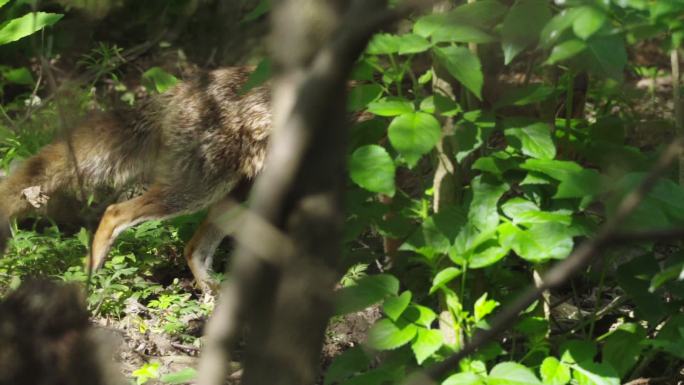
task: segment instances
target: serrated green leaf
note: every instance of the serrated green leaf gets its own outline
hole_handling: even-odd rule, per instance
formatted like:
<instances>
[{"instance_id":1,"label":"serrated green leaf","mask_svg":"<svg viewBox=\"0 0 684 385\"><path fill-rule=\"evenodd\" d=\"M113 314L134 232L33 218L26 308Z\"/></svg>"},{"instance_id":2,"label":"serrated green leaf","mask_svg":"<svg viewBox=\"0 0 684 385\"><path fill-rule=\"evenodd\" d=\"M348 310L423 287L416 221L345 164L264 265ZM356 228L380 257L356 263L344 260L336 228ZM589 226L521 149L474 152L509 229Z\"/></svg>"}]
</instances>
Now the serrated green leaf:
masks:
<instances>
[{"instance_id":1,"label":"serrated green leaf","mask_svg":"<svg viewBox=\"0 0 684 385\"><path fill-rule=\"evenodd\" d=\"M386 299L383 304L383 311L391 320L396 321L401 315L408 306L411 300L412 296L411 291L405 291L400 295L396 297L390 297Z\"/></svg>"},{"instance_id":2,"label":"serrated green leaf","mask_svg":"<svg viewBox=\"0 0 684 385\"><path fill-rule=\"evenodd\" d=\"M447 70L450 74L479 99L481 99L481 93L484 80L481 65L479 58L468 49L464 47L454 46L448 47L438 47L434 49L435 54L438 60Z\"/></svg>"},{"instance_id":3,"label":"serrated green leaf","mask_svg":"<svg viewBox=\"0 0 684 385\"><path fill-rule=\"evenodd\" d=\"M503 362L496 365L491 371L487 379L487 385L542 385L541 382L530 369L520 364L513 362Z\"/></svg>"},{"instance_id":4,"label":"serrated green leaf","mask_svg":"<svg viewBox=\"0 0 684 385\"><path fill-rule=\"evenodd\" d=\"M0 45L8 44L30 35L48 26L52 25L61 19L64 16L61 14L41 12L36 12L34 13L29 13L18 18L13 19L3 24L0 28Z\"/></svg>"},{"instance_id":5,"label":"serrated green leaf","mask_svg":"<svg viewBox=\"0 0 684 385\"><path fill-rule=\"evenodd\" d=\"M349 170L351 179L360 186L372 192L383 193L389 196L393 196L395 192L395 168L394 163L390 156L383 147L376 145L366 145L359 148L353 152L349 162Z\"/></svg>"},{"instance_id":6,"label":"serrated green leaf","mask_svg":"<svg viewBox=\"0 0 684 385\"><path fill-rule=\"evenodd\" d=\"M400 115L393 119L388 128L388 136L391 144L403 157L411 168L413 167L423 155L431 151L441 138L441 127L438 120L431 115L423 112L413 112Z\"/></svg>"},{"instance_id":7,"label":"serrated green leaf","mask_svg":"<svg viewBox=\"0 0 684 385\"><path fill-rule=\"evenodd\" d=\"M397 116L406 113L410 113L414 111L414 107L412 103L407 100L401 99L380 99L382 100L375 101L368 104L368 110L369 112L379 116L387 116L385 117Z\"/></svg>"},{"instance_id":8,"label":"serrated green leaf","mask_svg":"<svg viewBox=\"0 0 684 385\"><path fill-rule=\"evenodd\" d=\"M411 348L419 365L423 363L428 358L434 354L443 344L443 340L442 333L438 330L419 328L415 339L411 345Z\"/></svg>"},{"instance_id":9,"label":"serrated green leaf","mask_svg":"<svg viewBox=\"0 0 684 385\"><path fill-rule=\"evenodd\" d=\"M554 357L546 357L542 363L540 369L540 374L544 385L566 385L571 379L571 375L569 367L563 364L557 359Z\"/></svg>"},{"instance_id":10,"label":"serrated green leaf","mask_svg":"<svg viewBox=\"0 0 684 385\"><path fill-rule=\"evenodd\" d=\"M556 149L550 134L551 128L548 124L541 122L532 122L528 120L514 119L509 119L504 122L504 126L507 127L504 131L508 142L513 147L520 150L523 154L535 158L549 160L554 158L556 154Z\"/></svg>"},{"instance_id":11,"label":"serrated green leaf","mask_svg":"<svg viewBox=\"0 0 684 385\"><path fill-rule=\"evenodd\" d=\"M370 347L379 350L392 350L400 347L410 342L415 336L419 328L411 323L401 322L396 323L388 319L382 319L374 324L370 329L368 333L368 338L367 342Z\"/></svg>"},{"instance_id":12,"label":"serrated green leaf","mask_svg":"<svg viewBox=\"0 0 684 385\"><path fill-rule=\"evenodd\" d=\"M509 11L504 20L502 31L502 47L504 54L504 61L507 66L516 56L526 48L537 42L539 34L542 29L551 17L551 13L549 7L549 2L545 0L517 0Z\"/></svg>"}]
</instances>

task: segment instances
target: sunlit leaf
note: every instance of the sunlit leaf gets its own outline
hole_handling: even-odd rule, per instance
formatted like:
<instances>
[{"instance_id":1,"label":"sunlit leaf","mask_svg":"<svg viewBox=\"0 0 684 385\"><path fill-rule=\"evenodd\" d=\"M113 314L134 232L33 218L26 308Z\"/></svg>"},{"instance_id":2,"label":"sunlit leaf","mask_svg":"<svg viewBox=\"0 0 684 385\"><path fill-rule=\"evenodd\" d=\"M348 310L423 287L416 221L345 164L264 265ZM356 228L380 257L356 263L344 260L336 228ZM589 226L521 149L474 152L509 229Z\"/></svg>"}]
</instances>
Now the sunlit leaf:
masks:
<instances>
[{"instance_id":1,"label":"sunlit leaf","mask_svg":"<svg viewBox=\"0 0 684 385\"><path fill-rule=\"evenodd\" d=\"M52 25L61 19L64 16L61 14L41 12L37 12L33 13L29 13L21 17L10 20L2 25L0 28L0 45L16 41L22 38L30 35L48 26Z\"/></svg>"},{"instance_id":2,"label":"sunlit leaf","mask_svg":"<svg viewBox=\"0 0 684 385\"><path fill-rule=\"evenodd\" d=\"M478 57L465 47L453 46L448 47L439 47L434 49L436 57L452 76L480 99L484 79L480 61Z\"/></svg>"}]
</instances>

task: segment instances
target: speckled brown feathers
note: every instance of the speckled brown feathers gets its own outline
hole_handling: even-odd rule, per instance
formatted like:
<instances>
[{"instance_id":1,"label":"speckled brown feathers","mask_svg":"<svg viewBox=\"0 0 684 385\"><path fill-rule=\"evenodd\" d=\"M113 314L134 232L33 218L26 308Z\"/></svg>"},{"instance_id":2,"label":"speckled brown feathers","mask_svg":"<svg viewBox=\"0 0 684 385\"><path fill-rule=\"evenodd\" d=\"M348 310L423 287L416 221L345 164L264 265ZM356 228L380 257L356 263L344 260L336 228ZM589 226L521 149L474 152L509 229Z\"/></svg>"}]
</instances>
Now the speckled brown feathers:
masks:
<instances>
[{"instance_id":1,"label":"speckled brown feathers","mask_svg":"<svg viewBox=\"0 0 684 385\"><path fill-rule=\"evenodd\" d=\"M103 185L118 187L132 182L143 182L150 187L142 196L109 207L102 219L92 245L93 268L102 264L116 236L126 228L150 219L162 219L216 205L225 205L225 197L239 184L256 176L263 166L271 126L270 91L264 87L257 87L242 95L241 90L249 75L249 68L225 68L206 73L178 85L133 110L96 114L73 131L71 141L81 181L88 189ZM58 191L77 189L79 180L66 141L60 140L47 146L0 183L0 220L22 215L42 201L29 199L27 192L43 194L47 197ZM203 246L186 249L186 256L193 272L202 286L208 278L207 271L213 252L223 235L211 214L193 239L193 244ZM0 231L0 243L7 238Z\"/></svg>"}]
</instances>

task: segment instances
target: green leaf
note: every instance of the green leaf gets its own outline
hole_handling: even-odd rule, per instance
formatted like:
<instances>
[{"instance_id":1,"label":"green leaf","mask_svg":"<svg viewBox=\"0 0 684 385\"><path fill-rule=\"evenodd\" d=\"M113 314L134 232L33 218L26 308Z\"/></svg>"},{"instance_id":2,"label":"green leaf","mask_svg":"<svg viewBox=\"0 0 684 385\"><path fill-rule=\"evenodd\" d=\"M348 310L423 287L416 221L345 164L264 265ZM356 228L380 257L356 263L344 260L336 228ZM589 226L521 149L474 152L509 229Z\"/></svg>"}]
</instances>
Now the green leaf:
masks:
<instances>
[{"instance_id":1,"label":"green leaf","mask_svg":"<svg viewBox=\"0 0 684 385\"><path fill-rule=\"evenodd\" d=\"M667 320L655 339L645 341L647 344L664 351L682 360L684 359L684 315L680 313L681 314L675 314L668 320Z\"/></svg>"},{"instance_id":2,"label":"green leaf","mask_svg":"<svg viewBox=\"0 0 684 385\"><path fill-rule=\"evenodd\" d=\"M400 36L399 46L398 53L401 55L421 53L429 49L432 45L427 39L419 35L413 33L409 33Z\"/></svg>"},{"instance_id":3,"label":"green leaf","mask_svg":"<svg viewBox=\"0 0 684 385\"><path fill-rule=\"evenodd\" d=\"M499 217L497 208L497 204L502 195L510 188L507 184L499 182L494 182L480 176L472 179L471 186L473 191L473 195L468 214L468 218L469 222L482 232L486 232L495 229L499 222Z\"/></svg>"},{"instance_id":4,"label":"green leaf","mask_svg":"<svg viewBox=\"0 0 684 385\"><path fill-rule=\"evenodd\" d=\"M439 62L446 68L449 73L465 87L473 93L479 99L481 99L481 93L484 79L479 58L468 49L464 47L454 46L448 47L438 47L434 49L435 54Z\"/></svg>"},{"instance_id":5,"label":"green leaf","mask_svg":"<svg viewBox=\"0 0 684 385\"><path fill-rule=\"evenodd\" d=\"M501 304L494 300L487 300L488 293L484 293L474 304L474 318L476 323L482 320L488 315L497 307Z\"/></svg>"},{"instance_id":6,"label":"green leaf","mask_svg":"<svg viewBox=\"0 0 684 385\"><path fill-rule=\"evenodd\" d=\"M477 374L470 372L463 372L452 375L445 380L441 385L485 385L485 378Z\"/></svg>"},{"instance_id":7,"label":"green leaf","mask_svg":"<svg viewBox=\"0 0 684 385\"><path fill-rule=\"evenodd\" d=\"M192 368L188 367L177 372L166 374L161 376L160 380L162 383L174 385L177 384L183 384L187 383L192 382L196 379L198 374L196 370Z\"/></svg>"},{"instance_id":8,"label":"green leaf","mask_svg":"<svg viewBox=\"0 0 684 385\"><path fill-rule=\"evenodd\" d=\"M522 106L540 102L545 100L554 93L554 88L540 84L533 84L527 86L514 88L512 89L506 90L496 103L495 108L512 105L515 106Z\"/></svg>"},{"instance_id":9,"label":"green leaf","mask_svg":"<svg viewBox=\"0 0 684 385\"><path fill-rule=\"evenodd\" d=\"M419 328L416 337L411 346L419 366L428 358L438 350L443 344L443 340L442 333L438 330Z\"/></svg>"},{"instance_id":10,"label":"green leaf","mask_svg":"<svg viewBox=\"0 0 684 385\"><path fill-rule=\"evenodd\" d=\"M558 187L557 193L553 197L557 199L572 198L580 198L597 195L602 191L602 184L603 186L601 175L596 170L590 169L584 169L576 173L570 173L564 177Z\"/></svg>"},{"instance_id":11,"label":"green leaf","mask_svg":"<svg viewBox=\"0 0 684 385\"><path fill-rule=\"evenodd\" d=\"M448 13L440 13L423 16L414 23L413 32L418 35L427 38L431 38L433 43L448 42L477 43L487 43L496 41L495 37L488 33L483 31L481 27L489 28L487 19L492 17L496 18L500 17L501 13L493 9L488 10L493 12L489 13L478 10L478 17L471 17L466 15L469 11L474 9L475 5L470 4L461 6ZM505 7L494 1L478 1L477 6L482 5L496 7L501 11L505 12Z\"/></svg>"},{"instance_id":12,"label":"green leaf","mask_svg":"<svg viewBox=\"0 0 684 385\"><path fill-rule=\"evenodd\" d=\"M160 93L163 93L178 83L178 79L174 76L165 71L159 67L152 67L143 73L142 77L143 81L148 89L149 90L153 89Z\"/></svg>"},{"instance_id":13,"label":"green leaf","mask_svg":"<svg viewBox=\"0 0 684 385\"><path fill-rule=\"evenodd\" d=\"M383 91L382 86L375 84L365 84L354 87L350 90L347 101L347 110L352 111L358 111L366 108L369 103L379 98Z\"/></svg>"},{"instance_id":14,"label":"green leaf","mask_svg":"<svg viewBox=\"0 0 684 385\"><path fill-rule=\"evenodd\" d=\"M568 161L537 159L527 159L520 167L525 170L539 172L549 176L554 179L561 181L567 179L571 175L579 173L584 169L576 162Z\"/></svg>"},{"instance_id":15,"label":"green leaf","mask_svg":"<svg viewBox=\"0 0 684 385\"><path fill-rule=\"evenodd\" d=\"M596 73L603 76L608 76L618 81L622 81L624 67L627 65L628 59L624 41L619 35L610 35L608 36L596 36L587 41L588 52L590 53L590 67Z\"/></svg>"},{"instance_id":16,"label":"green leaf","mask_svg":"<svg viewBox=\"0 0 684 385\"><path fill-rule=\"evenodd\" d=\"M436 274L433 280L432 285L428 293L431 294L451 281L461 275L462 271L458 268L454 267L447 267Z\"/></svg>"},{"instance_id":17,"label":"green leaf","mask_svg":"<svg viewBox=\"0 0 684 385\"><path fill-rule=\"evenodd\" d=\"M535 158L548 160L554 158L556 154L556 149L550 134L551 128L548 124L541 122L532 122L528 120L518 119L507 119L504 123L505 128L504 132L508 142L515 148L520 150L525 155Z\"/></svg>"},{"instance_id":18,"label":"green leaf","mask_svg":"<svg viewBox=\"0 0 684 385\"><path fill-rule=\"evenodd\" d=\"M363 188L372 192L383 193L389 196L393 196L395 192L395 166L390 156L383 147L376 145L366 145L359 148L352 153L349 163L349 170L351 179L357 184Z\"/></svg>"},{"instance_id":19,"label":"green leaf","mask_svg":"<svg viewBox=\"0 0 684 385\"><path fill-rule=\"evenodd\" d=\"M256 20L267 13L271 10L271 5L270 0L261 0L256 7L246 14L240 22L244 23Z\"/></svg>"},{"instance_id":20,"label":"green leaf","mask_svg":"<svg viewBox=\"0 0 684 385\"><path fill-rule=\"evenodd\" d=\"M613 367L621 378L625 377L639 360L644 347L643 342L646 337L646 332L643 327L635 323L626 323L621 325L615 330L609 333L604 339L604 343L602 351L602 361Z\"/></svg>"},{"instance_id":21,"label":"green leaf","mask_svg":"<svg viewBox=\"0 0 684 385\"><path fill-rule=\"evenodd\" d=\"M515 330L519 332L529 339L534 340L540 338L545 338L549 331L549 321L542 317L526 317L522 320L515 326ZM529 310L530 312L537 304L533 304Z\"/></svg>"},{"instance_id":22,"label":"green leaf","mask_svg":"<svg viewBox=\"0 0 684 385\"><path fill-rule=\"evenodd\" d=\"M250 90L263 84L270 79L272 72L272 61L268 58L262 59L243 85L239 93L244 94Z\"/></svg>"},{"instance_id":23,"label":"green leaf","mask_svg":"<svg viewBox=\"0 0 684 385\"><path fill-rule=\"evenodd\" d=\"M660 293L657 294L649 292L649 278L656 274L660 271L660 267L652 254L645 254L620 265L617 270L616 278L618 283L621 288L636 305L636 316L640 319L644 319L651 323L656 323L668 314L669 312Z\"/></svg>"},{"instance_id":24,"label":"green leaf","mask_svg":"<svg viewBox=\"0 0 684 385\"><path fill-rule=\"evenodd\" d=\"M383 311L392 321L396 321L401 315L408 306L411 300L412 295L410 291L405 291L400 295L396 297L390 297L386 299L383 304Z\"/></svg>"},{"instance_id":25,"label":"green leaf","mask_svg":"<svg viewBox=\"0 0 684 385\"><path fill-rule=\"evenodd\" d=\"M30 35L48 26L52 25L61 19L64 16L61 14L41 12L36 12L34 13L29 13L23 16L11 20L3 24L0 28L0 45L8 44Z\"/></svg>"},{"instance_id":26,"label":"green leaf","mask_svg":"<svg viewBox=\"0 0 684 385\"><path fill-rule=\"evenodd\" d=\"M477 0L479 1L472 2L458 6L448 13L449 20L453 22L467 23L482 26L494 26L507 11L507 6L496 0Z\"/></svg>"},{"instance_id":27,"label":"green leaf","mask_svg":"<svg viewBox=\"0 0 684 385\"><path fill-rule=\"evenodd\" d=\"M432 34L432 43L443 43L447 42L454 43L467 43L484 44L496 41L496 38L474 26L463 24L444 24Z\"/></svg>"},{"instance_id":28,"label":"green leaf","mask_svg":"<svg viewBox=\"0 0 684 385\"><path fill-rule=\"evenodd\" d=\"M680 281L684 280L684 262L682 262L669 267L660 272L652 277L649 289L650 292L654 292L663 285L671 281L676 280Z\"/></svg>"},{"instance_id":29,"label":"green leaf","mask_svg":"<svg viewBox=\"0 0 684 385\"><path fill-rule=\"evenodd\" d=\"M362 371L368 367L370 363L370 361L360 346L357 346L347 350L335 358L333 362L325 372L325 376L324 385L331 385L334 383L339 383L343 380L350 377L355 374Z\"/></svg>"},{"instance_id":30,"label":"green leaf","mask_svg":"<svg viewBox=\"0 0 684 385\"><path fill-rule=\"evenodd\" d=\"M426 71L426 72L419 76L418 81L419 84L424 85L428 83L432 80L433 76L433 73L431 69L430 69Z\"/></svg>"},{"instance_id":31,"label":"green leaf","mask_svg":"<svg viewBox=\"0 0 684 385\"><path fill-rule=\"evenodd\" d=\"M31 73L28 69L24 67L18 68L9 68L2 71L2 76L4 80L10 83L18 84L23 85L34 85L34 80Z\"/></svg>"},{"instance_id":32,"label":"green leaf","mask_svg":"<svg viewBox=\"0 0 684 385\"><path fill-rule=\"evenodd\" d=\"M541 382L530 369L520 364L513 362L503 362L496 365L491 371L487 379L487 385L542 385Z\"/></svg>"},{"instance_id":33,"label":"green leaf","mask_svg":"<svg viewBox=\"0 0 684 385\"><path fill-rule=\"evenodd\" d=\"M540 374L544 385L564 385L571 381L571 375L569 367L563 364L557 359L554 357L546 357L542 363L540 369Z\"/></svg>"},{"instance_id":34,"label":"green leaf","mask_svg":"<svg viewBox=\"0 0 684 385\"><path fill-rule=\"evenodd\" d=\"M567 29L571 27L578 16L577 8L570 8L562 11L553 17L544 27L541 32L541 37L540 39L543 46L549 47L555 43L563 34Z\"/></svg>"},{"instance_id":35,"label":"green leaf","mask_svg":"<svg viewBox=\"0 0 684 385\"><path fill-rule=\"evenodd\" d=\"M412 103L404 99L380 99L380 100L372 102L368 104L368 110L369 112L379 116L395 116L400 115L406 113L410 113L414 111L414 107Z\"/></svg>"},{"instance_id":36,"label":"green leaf","mask_svg":"<svg viewBox=\"0 0 684 385\"><path fill-rule=\"evenodd\" d=\"M478 269L490 266L494 264L503 258L509 253L509 249L497 246L493 246L485 249L481 251L475 251L468 259L468 267L471 269Z\"/></svg>"},{"instance_id":37,"label":"green leaf","mask_svg":"<svg viewBox=\"0 0 684 385\"><path fill-rule=\"evenodd\" d=\"M596 7L588 6L583 6L576 8L577 15L572 24L574 34L584 40L586 40L597 32L605 23L607 18L605 13Z\"/></svg>"},{"instance_id":38,"label":"green leaf","mask_svg":"<svg viewBox=\"0 0 684 385\"><path fill-rule=\"evenodd\" d=\"M337 291L336 308L336 314L341 315L359 311L382 300L388 296L397 295L399 288L399 281L393 276L385 274L374 275L366 276L358 280L356 285L345 287Z\"/></svg>"},{"instance_id":39,"label":"green leaf","mask_svg":"<svg viewBox=\"0 0 684 385\"><path fill-rule=\"evenodd\" d=\"M417 305L413 304L405 312L402 317L405 320L412 323L417 324L426 328L430 328L431 324L433 323L437 316L433 310L427 307L421 305Z\"/></svg>"},{"instance_id":40,"label":"green leaf","mask_svg":"<svg viewBox=\"0 0 684 385\"><path fill-rule=\"evenodd\" d=\"M506 65L510 63L516 56L526 48L537 42L540 32L550 18L551 14L548 0L517 0L509 11L504 20L502 31L502 47L504 54L504 60Z\"/></svg>"},{"instance_id":41,"label":"green leaf","mask_svg":"<svg viewBox=\"0 0 684 385\"><path fill-rule=\"evenodd\" d=\"M448 117L452 117L460 113L462 110L459 104L451 98L440 94L436 92L433 97L434 99L434 105L437 111L440 115Z\"/></svg>"},{"instance_id":42,"label":"green leaf","mask_svg":"<svg viewBox=\"0 0 684 385\"><path fill-rule=\"evenodd\" d=\"M431 115L423 112L415 112L411 113L405 113L393 119L388 128L388 136L392 145L404 158L410 167L413 167L423 155L431 151L441 138L441 127L438 120Z\"/></svg>"},{"instance_id":43,"label":"green leaf","mask_svg":"<svg viewBox=\"0 0 684 385\"><path fill-rule=\"evenodd\" d=\"M540 211L539 207L536 204L521 197L514 197L502 204L501 208L504 214L509 218L515 222L513 223L518 223L516 220L519 216L525 213L533 211Z\"/></svg>"},{"instance_id":44,"label":"green leaf","mask_svg":"<svg viewBox=\"0 0 684 385\"><path fill-rule=\"evenodd\" d=\"M572 340L566 342L561 345L559 350L561 353L561 361L565 364L571 365L572 364L587 362L592 362L597 353L596 345L593 341L581 340Z\"/></svg>"},{"instance_id":45,"label":"green leaf","mask_svg":"<svg viewBox=\"0 0 684 385\"><path fill-rule=\"evenodd\" d=\"M10 0L0 0L0 7L2 7L7 4Z\"/></svg>"},{"instance_id":46,"label":"green leaf","mask_svg":"<svg viewBox=\"0 0 684 385\"><path fill-rule=\"evenodd\" d=\"M571 39L563 42L555 46L554 47L551 52L545 63L551 65L571 58L575 56L584 51L587 47L586 43L580 40L576 39Z\"/></svg>"},{"instance_id":47,"label":"green leaf","mask_svg":"<svg viewBox=\"0 0 684 385\"><path fill-rule=\"evenodd\" d=\"M417 333L418 327L410 323L405 322L401 322L396 323L388 319L382 319L374 324L369 330L367 342L370 347L379 350L392 350L400 347L411 341Z\"/></svg>"},{"instance_id":48,"label":"green leaf","mask_svg":"<svg viewBox=\"0 0 684 385\"><path fill-rule=\"evenodd\" d=\"M366 51L369 54L379 55L386 54L391 54L398 53L401 46L402 38L396 35L385 33L381 33L373 36L368 45Z\"/></svg>"},{"instance_id":49,"label":"green leaf","mask_svg":"<svg viewBox=\"0 0 684 385\"><path fill-rule=\"evenodd\" d=\"M502 151L492 153L490 156L478 158L473 164L472 168L478 170L490 173L498 177L502 177L504 173L510 170L517 169L519 165L519 160L507 153Z\"/></svg>"},{"instance_id":50,"label":"green leaf","mask_svg":"<svg viewBox=\"0 0 684 385\"><path fill-rule=\"evenodd\" d=\"M534 224L527 230L522 230L510 223L504 223L498 227L499 235L499 240L503 246L513 249L520 257L528 261L537 263L541 262L545 262L551 259L563 259L569 255L572 250L574 233L570 227L559 223L549 222L547 223Z\"/></svg>"},{"instance_id":51,"label":"green leaf","mask_svg":"<svg viewBox=\"0 0 684 385\"><path fill-rule=\"evenodd\" d=\"M573 371L573 378L577 381L578 385L620 385L620 380L614 369L607 364L599 364L592 362L585 362L583 363L572 365Z\"/></svg>"}]
</instances>

